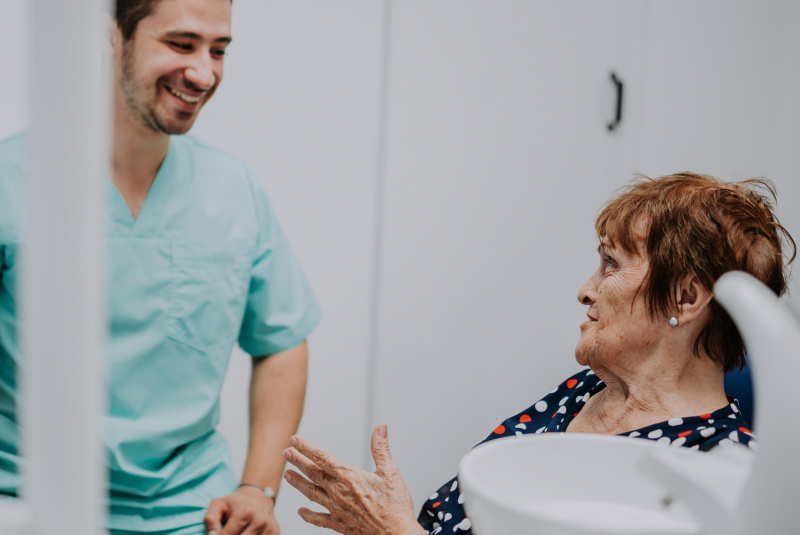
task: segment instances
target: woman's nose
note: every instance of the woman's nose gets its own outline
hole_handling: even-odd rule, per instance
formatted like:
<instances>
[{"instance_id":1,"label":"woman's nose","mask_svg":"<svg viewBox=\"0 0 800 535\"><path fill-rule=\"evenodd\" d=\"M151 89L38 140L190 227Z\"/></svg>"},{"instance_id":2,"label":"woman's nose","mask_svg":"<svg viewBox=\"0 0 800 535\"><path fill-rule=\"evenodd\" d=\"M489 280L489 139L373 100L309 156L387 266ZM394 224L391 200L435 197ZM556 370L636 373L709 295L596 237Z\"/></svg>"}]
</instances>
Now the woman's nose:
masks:
<instances>
[{"instance_id":1,"label":"woman's nose","mask_svg":"<svg viewBox=\"0 0 800 535\"><path fill-rule=\"evenodd\" d=\"M578 292L578 299L581 304L588 305L592 305L596 300L596 291L595 286L593 282L593 277L591 277L582 285Z\"/></svg>"}]
</instances>

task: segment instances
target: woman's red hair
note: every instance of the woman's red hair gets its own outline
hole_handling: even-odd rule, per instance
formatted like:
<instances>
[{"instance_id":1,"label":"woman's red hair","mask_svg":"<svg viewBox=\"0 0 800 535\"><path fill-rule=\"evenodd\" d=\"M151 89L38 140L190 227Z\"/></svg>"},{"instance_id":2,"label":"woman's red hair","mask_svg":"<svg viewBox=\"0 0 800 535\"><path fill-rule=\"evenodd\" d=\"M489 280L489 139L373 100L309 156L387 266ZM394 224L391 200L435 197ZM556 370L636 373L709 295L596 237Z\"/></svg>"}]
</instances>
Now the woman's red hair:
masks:
<instances>
[{"instance_id":1,"label":"woman's red hair","mask_svg":"<svg viewBox=\"0 0 800 535\"><path fill-rule=\"evenodd\" d=\"M652 318L665 320L678 312L677 289L680 283L695 275L709 292L720 276L731 270L740 270L752 274L780 296L787 291L788 265L795 259L796 245L789 232L779 223L772 202L777 202L775 186L770 180L760 178L728 183L710 176L685 172L653 179L641 175L606 204L600 212L595 223L597 235L630 252L649 259L649 271L642 288ZM701 351L728 371L745 365L743 342L732 320L716 301L712 299L710 319L695 341L694 352L700 357ZM791 249L791 257L784 253L784 245Z\"/></svg>"}]
</instances>

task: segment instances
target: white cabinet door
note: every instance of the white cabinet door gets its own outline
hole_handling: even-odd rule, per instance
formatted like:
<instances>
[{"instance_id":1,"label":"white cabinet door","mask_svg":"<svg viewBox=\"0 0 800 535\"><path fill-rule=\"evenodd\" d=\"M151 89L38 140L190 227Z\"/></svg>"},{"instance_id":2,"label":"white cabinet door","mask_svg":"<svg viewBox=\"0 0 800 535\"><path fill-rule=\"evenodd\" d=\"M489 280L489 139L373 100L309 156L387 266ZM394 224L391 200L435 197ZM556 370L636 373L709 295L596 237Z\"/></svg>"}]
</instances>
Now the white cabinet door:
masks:
<instances>
[{"instance_id":1,"label":"white cabinet door","mask_svg":"<svg viewBox=\"0 0 800 535\"><path fill-rule=\"evenodd\" d=\"M642 105L637 122L638 136L632 168L652 176L686 170L708 173L727 180L734 180L762 176L772 179L777 184L779 216L795 238L800 238L800 142L800 5L790 1L706 0L702 2L688 1L650 2L646 20L646 60L642 65ZM795 281L791 304L800 311L799 285Z\"/></svg>"},{"instance_id":2,"label":"white cabinet door","mask_svg":"<svg viewBox=\"0 0 800 535\"><path fill-rule=\"evenodd\" d=\"M609 132L606 125L614 116L616 95L609 75L613 69L625 80L629 33L626 22L636 22L637 8L614 2L445 1L405 0L391 4L388 93L380 243L374 421L387 421L394 453L417 502L454 474L461 455L509 415L529 406L575 370L574 348L586 310L576 301L577 290L598 264L592 218L602 203L628 177L617 175L622 131Z\"/></svg>"}]
</instances>

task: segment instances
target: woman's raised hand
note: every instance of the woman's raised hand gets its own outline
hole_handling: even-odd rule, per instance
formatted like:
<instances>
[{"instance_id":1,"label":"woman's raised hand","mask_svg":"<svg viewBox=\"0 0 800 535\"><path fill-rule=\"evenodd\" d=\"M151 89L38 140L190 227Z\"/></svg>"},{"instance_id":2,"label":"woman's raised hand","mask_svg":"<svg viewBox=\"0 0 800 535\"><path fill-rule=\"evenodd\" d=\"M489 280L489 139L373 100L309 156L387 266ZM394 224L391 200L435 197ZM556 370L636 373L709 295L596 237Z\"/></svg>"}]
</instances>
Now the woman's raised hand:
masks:
<instances>
[{"instance_id":1,"label":"woman's raised hand","mask_svg":"<svg viewBox=\"0 0 800 535\"><path fill-rule=\"evenodd\" d=\"M315 512L303 507L297 512L305 521L316 526L327 528L346 535L418 535L424 531L415 518L412 498L393 460L389 449L386 424L379 424L372 433L371 443L372 454L376 465L376 471L372 473L347 465L325 450L298 436L291 437L292 446L284 451L285 458L309 479L292 470L287 470L284 476L287 482L312 501L326 508L329 513Z\"/></svg>"}]
</instances>

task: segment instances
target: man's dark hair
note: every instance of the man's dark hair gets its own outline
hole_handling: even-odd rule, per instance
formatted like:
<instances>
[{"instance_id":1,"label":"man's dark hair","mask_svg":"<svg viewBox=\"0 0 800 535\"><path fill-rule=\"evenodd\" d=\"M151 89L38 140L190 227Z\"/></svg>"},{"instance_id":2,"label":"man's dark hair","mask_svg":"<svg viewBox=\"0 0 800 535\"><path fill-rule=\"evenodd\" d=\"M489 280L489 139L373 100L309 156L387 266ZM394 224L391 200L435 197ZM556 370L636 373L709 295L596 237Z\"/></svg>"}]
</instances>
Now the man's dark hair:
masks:
<instances>
[{"instance_id":1,"label":"man's dark hair","mask_svg":"<svg viewBox=\"0 0 800 535\"><path fill-rule=\"evenodd\" d=\"M115 15L115 19L125 41L130 40L134 34L139 22L151 14L157 5L161 0L116 0Z\"/></svg>"},{"instance_id":2,"label":"man's dark hair","mask_svg":"<svg viewBox=\"0 0 800 535\"><path fill-rule=\"evenodd\" d=\"M115 16L116 22L122 34L123 38L127 41L131 39L140 21L151 14L159 0L116 0Z\"/></svg>"}]
</instances>

